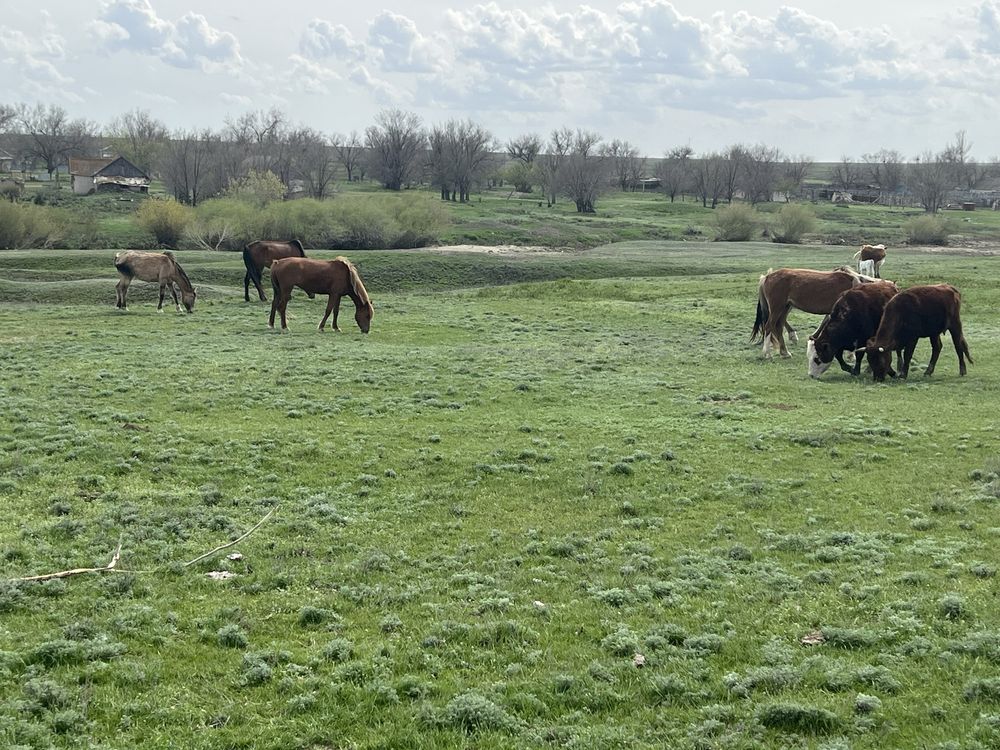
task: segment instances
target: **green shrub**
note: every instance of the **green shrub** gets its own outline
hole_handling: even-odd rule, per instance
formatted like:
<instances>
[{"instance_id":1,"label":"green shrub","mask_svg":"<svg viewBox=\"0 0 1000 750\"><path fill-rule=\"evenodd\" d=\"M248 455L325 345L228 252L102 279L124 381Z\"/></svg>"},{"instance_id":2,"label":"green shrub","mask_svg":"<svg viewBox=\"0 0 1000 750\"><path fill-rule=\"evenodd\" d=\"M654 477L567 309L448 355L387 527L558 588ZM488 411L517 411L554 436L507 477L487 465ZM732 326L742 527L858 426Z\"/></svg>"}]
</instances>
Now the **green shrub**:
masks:
<instances>
[{"instance_id":1,"label":"green shrub","mask_svg":"<svg viewBox=\"0 0 1000 750\"><path fill-rule=\"evenodd\" d=\"M396 204L396 215L397 231L392 241L392 248L410 248L427 246L437 241L448 222L448 214L439 201L423 194L413 194L397 197L392 202Z\"/></svg>"},{"instance_id":2,"label":"green shrub","mask_svg":"<svg viewBox=\"0 0 1000 750\"><path fill-rule=\"evenodd\" d=\"M948 239L947 222L937 215L927 214L910 219L904 226L908 244L937 245L947 245Z\"/></svg>"},{"instance_id":3,"label":"green shrub","mask_svg":"<svg viewBox=\"0 0 1000 750\"><path fill-rule=\"evenodd\" d=\"M759 213L751 206L744 204L733 204L718 209L716 214L717 230L717 241L748 241L756 235L761 224Z\"/></svg>"},{"instance_id":4,"label":"green shrub","mask_svg":"<svg viewBox=\"0 0 1000 750\"><path fill-rule=\"evenodd\" d=\"M193 219L187 228L186 237L188 242L202 249L213 250L241 250L248 243L256 239L263 239L261 221L263 213L248 203L228 198L220 198L202 202L195 209Z\"/></svg>"},{"instance_id":5,"label":"green shrub","mask_svg":"<svg viewBox=\"0 0 1000 750\"><path fill-rule=\"evenodd\" d=\"M0 203L0 249L13 249L47 247L59 242L66 233L69 222L65 212L60 210L28 204Z\"/></svg>"},{"instance_id":6,"label":"green shrub","mask_svg":"<svg viewBox=\"0 0 1000 750\"><path fill-rule=\"evenodd\" d=\"M350 249L388 248L393 231L393 221L384 208L384 202L366 197L361 200L346 200L337 204L337 215L342 228L342 234L339 240L340 246Z\"/></svg>"},{"instance_id":7,"label":"green shrub","mask_svg":"<svg viewBox=\"0 0 1000 750\"><path fill-rule=\"evenodd\" d=\"M804 235L813 231L816 224L816 218L812 210L806 206L798 204L786 204L780 209L773 231L773 240L780 243L798 244Z\"/></svg>"},{"instance_id":8,"label":"green shrub","mask_svg":"<svg viewBox=\"0 0 1000 750\"><path fill-rule=\"evenodd\" d=\"M191 219L190 209L172 200L148 200L142 204L137 212L137 219L140 225L155 236L158 243L167 247L176 248Z\"/></svg>"},{"instance_id":9,"label":"green shrub","mask_svg":"<svg viewBox=\"0 0 1000 750\"><path fill-rule=\"evenodd\" d=\"M231 184L225 192L226 196L246 203L258 209L262 208L273 202L282 200L287 189L279 177L269 170L260 171L251 170L247 175Z\"/></svg>"}]
</instances>

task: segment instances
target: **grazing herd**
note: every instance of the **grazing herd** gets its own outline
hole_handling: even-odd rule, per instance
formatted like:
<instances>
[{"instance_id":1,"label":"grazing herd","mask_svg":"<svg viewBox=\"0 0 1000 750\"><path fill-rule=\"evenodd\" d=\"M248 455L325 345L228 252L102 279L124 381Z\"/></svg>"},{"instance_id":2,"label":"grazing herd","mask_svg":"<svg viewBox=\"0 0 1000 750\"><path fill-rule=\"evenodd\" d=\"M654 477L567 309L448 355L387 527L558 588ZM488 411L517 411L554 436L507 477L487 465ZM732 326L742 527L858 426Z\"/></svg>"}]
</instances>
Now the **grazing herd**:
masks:
<instances>
[{"instance_id":1,"label":"grazing herd","mask_svg":"<svg viewBox=\"0 0 1000 750\"><path fill-rule=\"evenodd\" d=\"M941 334L949 331L958 356L960 375L964 376L972 360L960 320L961 294L950 284L916 286L901 291L893 282L879 278L886 255L885 245L863 245L856 255L858 271L845 265L830 272L789 268L770 270L759 279L757 310L750 342L763 341L763 357L770 359L776 347L782 357L790 357L782 332L787 329L791 342L797 342L797 334L787 320L791 308L826 316L807 342L807 373L815 379L822 375L836 359L841 369L857 377L866 358L876 383L890 377L907 378L918 339L929 338L933 350L924 375L932 375L942 348ZM253 241L242 251L245 265L244 298L249 303L249 286L252 281L262 302L267 300L261 284L263 268L270 268L273 296L268 324L273 329L276 315L280 315L282 331L287 329L286 309L294 287L300 287L311 299L317 294L328 294L328 302L318 330L323 331L332 313L332 328L337 331L340 300L347 295L356 306L355 320L361 331L368 334L375 309L354 264L342 256L329 261L306 258L301 241ZM162 312L165 292L169 289L179 312L182 306L191 314L198 294L171 252L155 253L130 250L118 253L113 261L120 277L116 289L116 307L127 310L127 291L134 278L159 284L158 312ZM892 353L896 354L896 371L892 366Z\"/></svg>"},{"instance_id":2,"label":"grazing herd","mask_svg":"<svg viewBox=\"0 0 1000 750\"><path fill-rule=\"evenodd\" d=\"M271 268L271 279L274 292L268 326L273 329L276 312L280 313L281 329L287 330L286 309L294 287L301 287L311 300L318 293L329 295L328 305L319 326L321 332L333 312L332 328L336 331L340 302L343 296L348 296L356 305L355 320L363 333L368 333L374 313L373 305L356 268L347 258L338 257L331 261L306 259L302 244L297 240L286 241L255 241L246 246L243 255L246 271L244 282L245 301L249 302L249 286L252 281L262 302L267 300L261 285L263 268ZM120 278L116 288L116 307L125 311L127 290L133 279L158 283L160 288L157 311L161 313L166 290L170 289L179 313L182 302L188 313L192 313L197 293L187 276L170 251L159 253L130 250L116 254L114 262ZM177 288L182 292L178 302Z\"/></svg>"},{"instance_id":3,"label":"grazing herd","mask_svg":"<svg viewBox=\"0 0 1000 750\"><path fill-rule=\"evenodd\" d=\"M788 312L793 308L825 316L819 327L809 338L807 349L808 374L815 379L824 374L835 358L843 370L855 376L860 375L862 363L866 358L875 382L883 382L887 376L907 378L916 344L920 338L929 338L933 350L924 375L933 374L942 346L941 336L946 331L950 333L958 358L961 377L967 373L966 361L973 362L964 336L960 317L961 293L949 284L915 286L901 291L894 283L876 278L885 257L885 245L864 245L854 257L859 259L859 271L844 266L831 272L819 272L806 269L778 269L760 277L756 320L750 342L763 338L763 356L769 359L776 344L782 356L789 356L782 337L782 325L795 335L787 320ZM893 352L898 372L891 367ZM846 362L848 357L854 357L853 365Z\"/></svg>"}]
</instances>

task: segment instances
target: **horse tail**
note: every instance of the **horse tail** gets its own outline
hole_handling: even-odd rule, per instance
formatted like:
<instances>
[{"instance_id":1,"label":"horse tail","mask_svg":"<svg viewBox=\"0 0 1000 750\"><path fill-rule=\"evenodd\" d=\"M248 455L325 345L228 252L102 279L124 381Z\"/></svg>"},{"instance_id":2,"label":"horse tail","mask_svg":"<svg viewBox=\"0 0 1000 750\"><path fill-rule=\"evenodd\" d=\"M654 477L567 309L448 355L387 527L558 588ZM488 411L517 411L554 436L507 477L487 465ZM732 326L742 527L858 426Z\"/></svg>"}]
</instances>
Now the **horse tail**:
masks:
<instances>
[{"instance_id":1,"label":"horse tail","mask_svg":"<svg viewBox=\"0 0 1000 750\"><path fill-rule=\"evenodd\" d=\"M306 257L305 255L303 246L300 240L296 239L291 239L288 244L296 248L297 248L300 257Z\"/></svg>"},{"instance_id":2,"label":"horse tail","mask_svg":"<svg viewBox=\"0 0 1000 750\"><path fill-rule=\"evenodd\" d=\"M769 308L763 290L763 286L768 274L760 275L758 290L758 302L755 322L751 337L749 342L754 343L763 339L763 335L764 327L769 318ZM767 274L771 273L770 268Z\"/></svg>"},{"instance_id":3,"label":"horse tail","mask_svg":"<svg viewBox=\"0 0 1000 750\"><path fill-rule=\"evenodd\" d=\"M243 258L248 274L255 285L259 288L262 280L261 271L253 257L251 247L256 243L251 243L246 245L243 251Z\"/></svg>"},{"instance_id":4,"label":"horse tail","mask_svg":"<svg viewBox=\"0 0 1000 750\"><path fill-rule=\"evenodd\" d=\"M864 248L862 247L859 251L854 254L853 258L857 259L861 254L863 252Z\"/></svg>"},{"instance_id":5,"label":"horse tail","mask_svg":"<svg viewBox=\"0 0 1000 750\"><path fill-rule=\"evenodd\" d=\"M273 265L272 266L270 278L273 294L273 298L275 302L279 299L280 291L279 277L281 274L280 263ZM250 264L247 265L248 269L250 268ZM257 278L260 278L259 271Z\"/></svg>"},{"instance_id":6,"label":"horse tail","mask_svg":"<svg viewBox=\"0 0 1000 750\"><path fill-rule=\"evenodd\" d=\"M960 340L962 350L966 358L970 364L974 363L969 350L968 344L963 335Z\"/></svg>"}]
</instances>

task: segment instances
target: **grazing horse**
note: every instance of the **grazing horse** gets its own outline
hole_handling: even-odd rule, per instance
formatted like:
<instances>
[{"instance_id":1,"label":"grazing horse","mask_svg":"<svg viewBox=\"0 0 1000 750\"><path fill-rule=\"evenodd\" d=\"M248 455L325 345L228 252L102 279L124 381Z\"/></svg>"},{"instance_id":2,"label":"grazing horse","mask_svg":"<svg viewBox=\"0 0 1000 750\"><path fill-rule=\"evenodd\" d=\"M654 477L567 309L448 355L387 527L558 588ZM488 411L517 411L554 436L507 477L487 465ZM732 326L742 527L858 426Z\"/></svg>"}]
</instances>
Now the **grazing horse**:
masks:
<instances>
[{"instance_id":1,"label":"grazing horse","mask_svg":"<svg viewBox=\"0 0 1000 750\"><path fill-rule=\"evenodd\" d=\"M249 243L243 251L243 259L247 270L244 278L245 296L245 301L249 302L249 285L252 280L261 301L266 301L266 296L262 287L262 269L271 267L274 261L282 258L293 257L306 257L300 240L294 239L289 241L260 240Z\"/></svg>"},{"instance_id":2,"label":"grazing horse","mask_svg":"<svg viewBox=\"0 0 1000 750\"><path fill-rule=\"evenodd\" d=\"M797 340L797 335L787 321L788 313L793 307L808 313L824 315L829 313L841 293L864 282L867 277L862 277L846 266L829 272L806 269L786 269L770 270L760 277L757 313L750 341L763 340L763 356L771 359L773 346L778 345L781 357L790 357L782 335L782 327L787 328L793 340Z\"/></svg>"},{"instance_id":3,"label":"grazing horse","mask_svg":"<svg viewBox=\"0 0 1000 750\"><path fill-rule=\"evenodd\" d=\"M159 299L157 311L162 312L165 290L169 288L179 313L181 309L175 284L181 289L181 300L188 313L193 312L196 296L196 291L187 276L170 251L157 253L128 250L116 254L114 262L120 278L116 286L116 307L123 310L127 309L127 294L130 283L135 279L159 284Z\"/></svg>"},{"instance_id":4,"label":"grazing horse","mask_svg":"<svg viewBox=\"0 0 1000 750\"><path fill-rule=\"evenodd\" d=\"M275 313L280 311L281 329L287 329L286 310L293 288L297 285L308 294L329 294L329 300L325 313L319 325L322 332L332 310L333 315L332 328L339 331L337 321L341 296L348 295L356 306L355 320L362 332L368 333L374 312L373 306L356 268L347 258L338 257L331 261L303 258L286 258L275 261L271 268L271 280L274 293L269 320L269 327L274 328Z\"/></svg>"}]
</instances>

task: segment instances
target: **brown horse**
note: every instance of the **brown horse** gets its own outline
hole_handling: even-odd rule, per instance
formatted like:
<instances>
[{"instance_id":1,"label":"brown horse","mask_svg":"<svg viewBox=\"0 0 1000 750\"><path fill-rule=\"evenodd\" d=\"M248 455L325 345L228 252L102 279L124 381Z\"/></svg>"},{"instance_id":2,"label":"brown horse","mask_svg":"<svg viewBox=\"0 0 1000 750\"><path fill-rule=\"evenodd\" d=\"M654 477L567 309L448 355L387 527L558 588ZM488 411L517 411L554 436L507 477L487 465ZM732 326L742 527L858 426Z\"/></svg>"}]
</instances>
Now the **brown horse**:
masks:
<instances>
[{"instance_id":1,"label":"brown horse","mask_svg":"<svg viewBox=\"0 0 1000 750\"><path fill-rule=\"evenodd\" d=\"M808 313L825 315L829 313L841 293L869 279L861 276L846 266L829 272L806 269L786 269L770 270L760 277L757 314L750 342L763 339L763 356L769 359L772 355L772 348L776 343L782 357L790 357L782 335L782 327L787 328L793 340L797 340L797 335L787 321L788 314L793 307Z\"/></svg>"},{"instance_id":2,"label":"brown horse","mask_svg":"<svg viewBox=\"0 0 1000 750\"><path fill-rule=\"evenodd\" d=\"M275 260L290 257L306 257L300 240L294 239L289 241L260 240L249 243L243 251L243 259L247 270L244 278L245 296L245 301L249 302L249 285L252 280L261 301L266 301L266 296L261 285L263 268L270 268Z\"/></svg>"},{"instance_id":3,"label":"brown horse","mask_svg":"<svg viewBox=\"0 0 1000 750\"><path fill-rule=\"evenodd\" d=\"M120 278L116 286L116 307L123 310L127 309L127 294L130 283L135 279L159 284L159 299L157 311L162 312L165 290L169 288L179 313L181 309L175 284L181 289L181 300L188 313L193 312L196 296L196 291L171 252L156 253L128 250L116 254L114 262Z\"/></svg>"},{"instance_id":4,"label":"brown horse","mask_svg":"<svg viewBox=\"0 0 1000 750\"><path fill-rule=\"evenodd\" d=\"M271 268L271 281L274 292L269 319L269 327L274 328L275 313L280 312L282 330L287 329L286 310L293 288L297 285L308 294L329 294L329 300L325 313L319 325L319 330L323 331L327 320L333 311L332 328L339 331L337 321L341 296L348 295L356 306L355 320L362 332L368 333L374 312L369 296L354 265L342 256L330 261L302 258L286 258L275 261Z\"/></svg>"}]
</instances>

